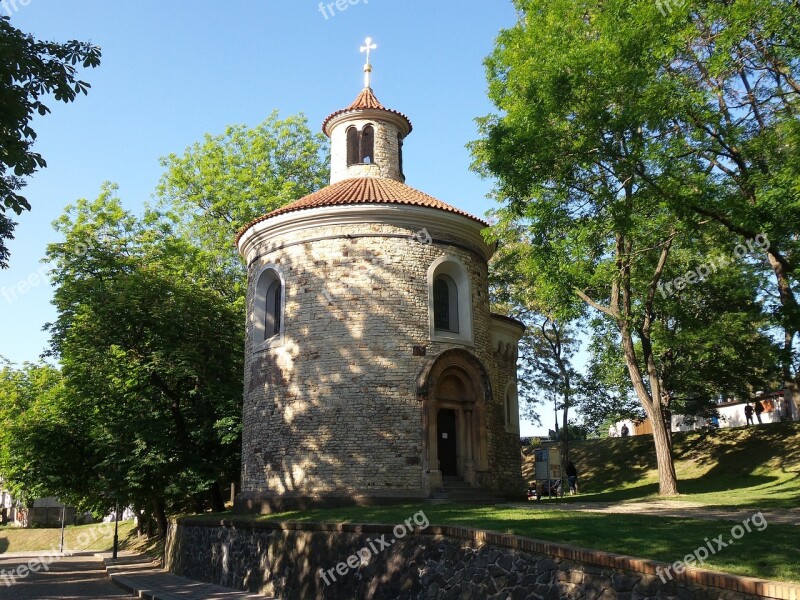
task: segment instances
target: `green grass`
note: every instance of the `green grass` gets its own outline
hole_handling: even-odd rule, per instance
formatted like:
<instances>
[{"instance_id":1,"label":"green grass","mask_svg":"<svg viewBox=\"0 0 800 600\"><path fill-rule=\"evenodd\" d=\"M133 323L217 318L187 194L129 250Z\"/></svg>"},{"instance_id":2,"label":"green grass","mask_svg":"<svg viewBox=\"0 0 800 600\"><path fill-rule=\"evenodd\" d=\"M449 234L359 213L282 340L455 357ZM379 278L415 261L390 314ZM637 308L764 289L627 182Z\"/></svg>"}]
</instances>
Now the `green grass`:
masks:
<instances>
[{"instance_id":1,"label":"green grass","mask_svg":"<svg viewBox=\"0 0 800 600\"><path fill-rule=\"evenodd\" d=\"M779 423L753 427L694 432L686 434L674 434L675 463L681 495L674 498L710 506L766 509L797 508L800 504L800 423ZM570 454L579 471L581 495L568 498L564 501L620 501L657 499L658 481L652 436L637 436L574 443ZM532 463L525 461L524 475L530 479Z\"/></svg>"},{"instance_id":2,"label":"green grass","mask_svg":"<svg viewBox=\"0 0 800 600\"><path fill-rule=\"evenodd\" d=\"M59 548L61 532L59 528L32 528L26 529L14 527L0 527L0 557L4 553L29 552L41 552ZM69 526L65 528L65 548L72 552L111 551L113 544L113 524L91 524L93 525ZM146 538L138 539L136 533L136 529L133 521L125 521L119 523L119 534L120 548L140 552L150 551L150 546Z\"/></svg>"},{"instance_id":3,"label":"green grass","mask_svg":"<svg viewBox=\"0 0 800 600\"><path fill-rule=\"evenodd\" d=\"M336 509L297 511L265 516L221 515L204 515L203 519L218 520L223 516L237 519L343 523L347 522L399 524L422 509L432 524L462 526L496 531L672 563L705 544L704 537L711 539L723 533L726 541L730 539L730 530L736 523L625 514L606 514L555 510L538 505L527 508L510 508L452 505L403 505L388 507L355 507ZM796 559L800 551L797 526L769 524L763 531L754 530L738 541L709 558L704 568L774 580L800 582L800 566Z\"/></svg>"}]
</instances>

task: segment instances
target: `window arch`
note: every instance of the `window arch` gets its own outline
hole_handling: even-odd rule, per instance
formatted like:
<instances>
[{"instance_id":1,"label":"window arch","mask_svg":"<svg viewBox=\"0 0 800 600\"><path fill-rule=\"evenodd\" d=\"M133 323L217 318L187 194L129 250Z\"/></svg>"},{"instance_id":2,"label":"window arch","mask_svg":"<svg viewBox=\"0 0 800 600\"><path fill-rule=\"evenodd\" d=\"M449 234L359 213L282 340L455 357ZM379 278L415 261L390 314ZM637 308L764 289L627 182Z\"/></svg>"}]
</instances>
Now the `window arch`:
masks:
<instances>
[{"instance_id":1,"label":"window arch","mask_svg":"<svg viewBox=\"0 0 800 600\"><path fill-rule=\"evenodd\" d=\"M375 144L375 129L373 125L368 124L360 131L354 126L349 127L346 133L347 155L347 165L351 166L355 164L375 164L374 154Z\"/></svg>"},{"instance_id":2,"label":"window arch","mask_svg":"<svg viewBox=\"0 0 800 600\"><path fill-rule=\"evenodd\" d=\"M507 385L504 397L504 420L506 432L519 434L519 417L518 394L517 386L516 382L512 382Z\"/></svg>"},{"instance_id":3,"label":"window arch","mask_svg":"<svg viewBox=\"0 0 800 600\"><path fill-rule=\"evenodd\" d=\"M361 135L361 141L360 162L364 164L370 164L374 163L374 129L372 125L368 125L363 128Z\"/></svg>"},{"instance_id":4,"label":"window arch","mask_svg":"<svg viewBox=\"0 0 800 600\"><path fill-rule=\"evenodd\" d=\"M253 326L252 341L256 349L267 348L281 345L283 341L285 298L285 286L283 278L275 266L269 265L261 270L256 279L252 322Z\"/></svg>"},{"instance_id":5,"label":"window arch","mask_svg":"<svg viewBox=\"0 0 800 600\"><path fill-rule=\"evenodd\" d=\"M472 325L472 302L470 281L466 267L459 259L453 256L442 256L429 267L428 275L430 336L432 341L451 341L472 344L473 340Z\"/></svg>"},{"instance_id":6,"label":"window arch","mask_svg":"<svg viewBox=\"0 0 800 600\"><path fill-rule=\"evenodd\" d=\"M359 162L360 148L359 150L360 136L359 132L354 126L347 129L347 162L348 166Z\"/></svg>"}]
</instances>

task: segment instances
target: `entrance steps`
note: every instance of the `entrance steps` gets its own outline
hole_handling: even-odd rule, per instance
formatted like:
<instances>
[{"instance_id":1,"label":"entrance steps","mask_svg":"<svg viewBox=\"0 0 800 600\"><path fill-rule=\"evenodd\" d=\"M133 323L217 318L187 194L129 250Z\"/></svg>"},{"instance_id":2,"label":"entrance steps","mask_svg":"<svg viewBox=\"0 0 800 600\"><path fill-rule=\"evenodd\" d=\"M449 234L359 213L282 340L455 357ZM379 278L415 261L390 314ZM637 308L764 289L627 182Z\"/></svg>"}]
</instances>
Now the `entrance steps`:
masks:
<instances>
[{"instance_id":1,"label":"entrance steps","mask_svg":"<svg viewBox=\"0 0 800 600\"><path fill-rule=\"evenodd\" d=\"M452 503L475 504L495 504L505 502L504 498L495 496L491 491L476 487L467 482L460 476L443 476L443 491L432 493L428 502L435 503Z\"/></svg>"}]
</instances>

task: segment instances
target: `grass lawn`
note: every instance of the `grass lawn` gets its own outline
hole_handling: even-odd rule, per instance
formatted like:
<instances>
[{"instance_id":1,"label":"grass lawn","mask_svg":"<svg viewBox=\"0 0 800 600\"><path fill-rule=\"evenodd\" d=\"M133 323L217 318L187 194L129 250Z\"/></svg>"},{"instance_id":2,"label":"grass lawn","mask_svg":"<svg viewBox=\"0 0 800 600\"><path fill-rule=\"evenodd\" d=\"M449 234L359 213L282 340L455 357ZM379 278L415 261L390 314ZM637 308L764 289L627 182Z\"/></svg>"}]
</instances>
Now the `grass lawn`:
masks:
<instances>
[{"instance_id":1,"label":"grass lawn","mask_svg":"<svg viewBox=\"0 0 800 600\"><path fill-rule=\"evenodd\" d=\"M0 527L0 554L18 552L33 552L48 551L52 549L59 550L61 531L57 528L53 529L35 528L24 529L16 527ZM111 551L113 544L113 523L97 524L74 526L65 527L65 549L72 552ZM145 538L137 539L134 521L124 521L119 523L119 534L120 548L140 552L148 550L148 543Z\"/></svg>"},{"instance_id":2,"label":"grass lawn","mask_svg":"<svg viewBox=\"0 0 800 600\"><path fill-rule=\"evenodd\" d=\"M694 502L711 506L765 509L796 508L800 506L800 423L778 423L760 426L674 434L675 463L681 495L673 499ZM581 495L574 497L565 497L564 501L613 501L663 499L657 496L658 482L652 436L642 436L575 442L570 453L579 471ZM526 478L532 478L532 462L526 461L523 471Z\"/></svg>"},{"instance_id":3,"label":"grass lawn","mask_svg":"<svg viewBox=\"0 0 800 600\"><path fill-rule=\"evenodd\" d=\"M203 518L218 520L221 516L255 520L312 521L337 523L348 522L398 524L422 509L432 524L463 526L497 531L672 563L705 544L704 537L711 539L723 533L725 542L731 538L730 532L735 523L647 516L570 512L539 507L529 509L452 505L421 505L414 504L388 507L360 507L288 512L269 516L208 515ZM785 525L768 525L762 532L754 530L708 559L704 568L774 580L800 582L800 565L796 560L800 552L800 538L797 527Z\"/></svg>"}]
</instances>

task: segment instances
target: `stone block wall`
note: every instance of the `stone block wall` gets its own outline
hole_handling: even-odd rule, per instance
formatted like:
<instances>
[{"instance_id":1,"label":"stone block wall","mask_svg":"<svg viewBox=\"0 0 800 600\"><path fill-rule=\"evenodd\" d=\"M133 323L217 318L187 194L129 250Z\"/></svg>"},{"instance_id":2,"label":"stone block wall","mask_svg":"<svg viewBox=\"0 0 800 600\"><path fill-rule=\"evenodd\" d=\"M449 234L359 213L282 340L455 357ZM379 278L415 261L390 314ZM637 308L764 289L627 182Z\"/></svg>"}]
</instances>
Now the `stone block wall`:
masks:
<instances>
[{"instance_id":1,"label":"stone block wall","mask_svg":"<svg viewBox=\"0 0 800 600\"><path fill-rule=\"evenodd\" d=\"M425 359L453 347L466 347L490 370L494 393L490 406L489 459L492 464L492 487L511 488L510 480L520 472L518 437L503 429L503 391L513 369L507 364L500 372L492 349L488 289L488 267L482 254L448 233L430 229L431 243L424 243L414 228L383 224L346 224L331 226L308 227L270 240L249 266L248 315L253 314L255 276L265 264L276 265L285 281L284 345L252 352L253 324L248 322L245 379L242 493L289 497L420 497L426 494L422 481L422 407L415 391L416 377ZM427 269L442 255L453 255L468 268L473 305L473 344L430 341L429 330ZM426 356L414 356L414 347L424 347Z\"/></svg>"},{"instance_id":2,"label":"stone block wall","mask_svg":"<svg viewBox=\"0 0 800 600\"><path fill-rule=\"evenodd\" d=\"M396 527L381 525L330 525L307 523L215 523L186 521L170 528L166 550L166 566L171 571L190 578L287 600L419 600L423 599L552 600L746 600L761 598L797 600L800 586L765 581L690 568L674 580L658 577L660 563L490 532L454 527L429 527L399 536Z\"/></svg>"}]
</instances>

